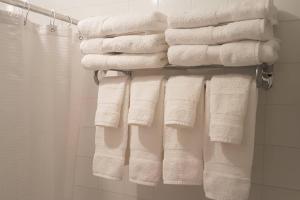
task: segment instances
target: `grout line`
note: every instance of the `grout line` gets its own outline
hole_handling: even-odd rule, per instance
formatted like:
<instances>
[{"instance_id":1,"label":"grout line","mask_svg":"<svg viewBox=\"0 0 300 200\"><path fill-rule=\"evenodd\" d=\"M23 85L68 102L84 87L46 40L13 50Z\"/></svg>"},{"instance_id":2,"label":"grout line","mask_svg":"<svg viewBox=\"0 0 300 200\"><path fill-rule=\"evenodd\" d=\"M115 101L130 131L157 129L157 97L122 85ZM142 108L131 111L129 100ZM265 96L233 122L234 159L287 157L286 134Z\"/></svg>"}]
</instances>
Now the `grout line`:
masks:
<instances>
[{"instance_id":1,"label":"grout line","mask_svg":"<svg viewBox=\"0 0 300 200\"><path fill-rule=\"evenodd\" d=\"M279 19L278 21L278 25L277 26L281 24L279 23L283 23L294 22L300 22L300 19L296 18L294 19Z\"/></svg>"},{"instance_id":2,"label":"grout line","mask_svg":"<svg viewBox=\"0 0 300 200\"><path fill-rule=\"evenodd\" d=\"M278 65L291 65L296 64L294 65L300 64L300 61L282 61L278 60L278 62L275 62L274 67L276 67ZM279 58L280 60L280 57Z\"/></svg>"},{"instance_id":3,"label":"grout line","mask_svg":"<svg viewBox=\"0 0 300 200\"><path fill-rule=\"evenodd\" d=\"M88 158L90 159L94 156L81 155L76 155L76 157L81 158Z\"/></svg>"},{"instance_id":4,"label":"grout line","mask_svg":"<svg viewBox=\"0 0 300 200\"><path fill-rule=\"evenodd\" d=\"M97 187L91 187L83 185L79 185L74 183L73 186L74 187L81 187L86 189L99 190Z\"/></svg>"},{"instance_id":5,"label":"grout line","mask_svg":"<svg viewBox=\"0 0 300 200\"><path fill-rule=\"evenodd\" d=\"M269 147L284 148L289 149L296 150L300 151L300 147L289 146L285 145L270 144L268 144L267 143L263 146Z\"/></svg>"},{"instance_id":6,"label":"grout line","mask_svg":"<svg viewBox=\"0 0 300 200\"><path fill-rule=\"evenodd\" d=\"M300 106L300 105L296 104L271 104L269 103L264 106L269 107L278 107L276 106L281 107L291 107Z\"/></svg>"},{"instance_id":7,"label":"grout line","mask_svg":"<svg viewBox=\"0 0 300 200\"><path fill-rule=\"evenodd\" d=\"M275 188L280 189L292 191L300 192L300 189L288 188L289 187L277 186L265 184L252 184L255 185L265 187Z\"/></svg>"}]
</instances>

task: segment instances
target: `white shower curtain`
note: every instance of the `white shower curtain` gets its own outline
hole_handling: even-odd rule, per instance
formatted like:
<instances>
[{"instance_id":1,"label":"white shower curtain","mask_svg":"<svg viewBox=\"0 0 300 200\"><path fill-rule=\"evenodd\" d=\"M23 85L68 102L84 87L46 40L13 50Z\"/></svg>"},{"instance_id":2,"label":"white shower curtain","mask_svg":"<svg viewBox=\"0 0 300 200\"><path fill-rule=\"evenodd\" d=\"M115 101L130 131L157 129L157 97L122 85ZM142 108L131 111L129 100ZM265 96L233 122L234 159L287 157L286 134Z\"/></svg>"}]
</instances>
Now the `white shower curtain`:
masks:
<instances>
[{"instance_id":1,"label":"white shower curtain","mask_svg":"<svg viewBox=\"0 0 300 200\"><path fill-rule=\"evenodd\" d=\"M24 27L22 17L9 16L6 12L1 11L0 16L0 199L11 200L59 200L66 199L70 196L72 180L72 166L74 157L76 138L79 127L79 119L81 95L81 84L83 77L80 65L80 56L77 34L67 25L57 27L56 32L51 32L48 26L41 26L28 22Z\"/></svg>"}]
</instances>

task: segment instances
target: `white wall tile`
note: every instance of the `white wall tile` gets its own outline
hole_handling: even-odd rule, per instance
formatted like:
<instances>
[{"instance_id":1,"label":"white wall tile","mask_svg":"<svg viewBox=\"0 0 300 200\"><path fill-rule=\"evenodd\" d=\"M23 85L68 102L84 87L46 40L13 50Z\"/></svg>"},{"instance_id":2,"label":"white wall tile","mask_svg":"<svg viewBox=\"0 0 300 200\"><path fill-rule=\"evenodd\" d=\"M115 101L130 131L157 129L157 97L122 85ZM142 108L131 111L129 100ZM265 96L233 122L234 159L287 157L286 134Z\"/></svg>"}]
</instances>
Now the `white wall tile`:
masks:
<instances>
[{"instance_id":1,"label":"white wall tile","mask_svg":"<svg viewBox=\"0 0 300 200\"><path fill-rule=\"evenodd\" d=\"M255 140L255 144L259 144L261 145L265 143L265 112L265 105L259 104L257 108L256 121L256 125Z\"/></svg>"},{"instance_id":2,"label":"white wall tile","mask_svg":"<svg viewBox=\"0 0 300 200\"><path fill-rule=\"evenodd\" d=\"M123 193L127 195L135 196L139 198L148 199L153 199L154 193L154 188L156 187L149 186L139 185L135 183L130 182L129 179L129 171L128 166L126 166L124 172L124 188Z\"/></svg>"},{"instance_id":3,"label":"white wall tile","mask_svg":"<svg viewBox=\"0 0 300 200\"><path fill-rule=\"evenodd\" d=\"M269 146L265 147L264 162L264 184L271 186L275 186L287 188L300 190L300 175L299 171L300 167L300 149L282 147Z\"/></svg>"},{"instance_id":4,"label":"white wall tile","mask_svg":"<svg viewBox=\"0 0 300 200\"><path fill-rule=\"evenodd\" d=\"M249 198L248 200L265 200L262 198L262 194L263 188L261 185L258 185L252 184L251 187Z\"/></svg>"},{"instance_id":5,"label":"white wall tile","mask_svg":"<svg viewBox=\"0 0 300 200\"><path fill-rule=\"evenodd\" d=\"M292 63L299 62L300 60L300 42L299 38L300 32L300 20L297 20L293 21L288 21L280 22L278 26L276 31L276 35L281 41L281 48L279 54L279 62L282 63Z\"/></svg>"},{"instance_id":6,"label":"white wall tile","mask_svg":"<svg viewBox=\"0 0 300 200\"><path fill-rule=\"evenodd\" d=\"M265 186L262 194L263 200L299 200L300 198L300 191L294 190L290 190L282 188L271 187Z\"/></svg>"},{"instance_id":7,"label":"white wall tile","mask_svg":"<svg viewBox=\"0 0 300 200\"><path fill-rule=\"evenodd\" d=\"M82 127L80 131L78 144L77 155L79 156L83 156L92 157L94 153L95 145L94 139L95 137L95 127Z\"/></svg>"},{"instance_id":8,"label":"white wall tile","mask_svg":"<svg viewBox=\"0 0 300 200\"><path fill-rule=\"evenodd\" d=\"M92 174L92 158L84 157L77 157L75 172L75 185L80 186L81 186L92 188L96 188L97 190L99 183L99 178L98 178Z\"/></svg>"},{"instance_id":9,"label":"white wall tile","mask_svg":"<svg viewBox=\"0 0 300 200\"><path fill-rule=\"evenodd\" d=\"M297 64L277 64L275 65L274 74L274 84L272 88L267 92L267 104L296 104L300 105L300 92L296 92L299 90L300 81L299 76L300 72L300 68L298 62Z\"/></svg>"},{"instance_id":10,"label":"white wall tile","mask_svg":"<svg viewBox=\"0 0 300 200\"><path fill-rule=\"evenodd\" d=\"M210 9L214 9L219 7L227 3L229 1L227 0L211 0L209 1L205 0L191 0L191 8L194 10L204 11Z\"/></svg>"},{"instance_id":11,"label":"white wall tile","mask_svg":"<svg viewBox=\"0 0 300 200\"><path fill-rule=\"evenodd\" d=\"M286 106L273 105L271 106L267 106L266 113L266 142L267 144L287 146L290 147L296 147L300 148L300 130L299 126L300 112L300 106Z\"/></svg>"},{"instance_id":12,"label":"white wall tile","mask_svg":"<svg viewBox=\"0 0 300 200\"><path fill-rule=\"evenodd\" d=\"M139 13L152 12L150 11L158 10L158 1L154 0L129 0L129 12Z\"/></svg>"},{"instance_id":13,"label":"white wall tile","mask_svg":"<svg viewBox=\"0 0 300 200\"><path fill-rule=\"evenodd\" d=\"M75 186L73 190L73 200L100 200L100 198L99 197L101 192L96 189L88 188L77 186Z\"/></svg>"},{"instance_id":14,"label":"white wall tile","mask_svg":"<svg viewBox=\"0 0 300 200\"><path fill-rule=\"evenodd\" d=\"M183 12L191 9L191 0L159 0L159 10L167 14L172 14L181 13Z\"/></svg>"},{"instance_id":15,"label":"white wall tile","mask_svg":"<svg viewBox=\"0 0 300 200\"><path fill-rule=\"evenodd\" d=\"M101 178L100 179L100 187L98 187L102 190L109 192L117 193L119 194L123 194L124 192L125 182L124 180L118 181L112 180Z\"/></svg>"},{"instance_id":16,"label":"white wall tile","mask_svg":"<svg viewBox=\"0 0 300 200\"><path fill-rule=\"evenodd\" d=\"M128 12L128 2L124 2L126 3L105 4L99 4L97 3L92 5L88 5L84 6L84 10L82 6L80 6L71 8L67 8L62 11L67 15L73 16L74 17L78 19L82 19L93 16L100 16L111 15L115 15Z\"/></svg>"},{"instance_id":17,"label":"white wall tile","mask_svg":"<svg viewBox=\"0 0 300 200\"><path fill-rule=\"evenodd\" d=\"M172 185L168 185L160 184L162 185L158 185L155 189L154 198L156 200L167 200L165 199L172 200L180 200L184 199L193 200L204 200L206 199L203 191L203 187L201 186L188 186Z\"/></svg>"},{"instance_id":18,"label":"white wall tile","mask_svg":"<svg viewBox=\"0 0 300 200\"><path fill-rule=\"evenodd\" d=\"M256 145L254 151L253 165L252 170L252 183L261 184L263 183L263 165L264 151L264 147L261 145Z\"/></svg>"},{"instance_id":19,"label":"white wall tile","mask_svg":"<svg viewBox=\"0 0 300 200\"><path fill-rule=\"evenodd\" d=\"M299 19L300 17L299 6L300 8L300 1L298 0L274 0L274 4L275 4L278 9L279 7L279 19L282 20L290 20Z\"/></svg>"}]
</instances>

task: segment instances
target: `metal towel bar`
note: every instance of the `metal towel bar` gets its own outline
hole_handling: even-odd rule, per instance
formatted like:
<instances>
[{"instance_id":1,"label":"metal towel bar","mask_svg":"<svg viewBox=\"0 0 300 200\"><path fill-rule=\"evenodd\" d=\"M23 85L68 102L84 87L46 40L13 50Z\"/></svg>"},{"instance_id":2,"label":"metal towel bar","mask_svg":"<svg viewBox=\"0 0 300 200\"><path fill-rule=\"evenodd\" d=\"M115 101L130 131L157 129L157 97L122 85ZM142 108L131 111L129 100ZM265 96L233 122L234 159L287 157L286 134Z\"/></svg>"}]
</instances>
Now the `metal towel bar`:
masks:
<instances>
[{"instance_id":1,"label":"metal towel bar","mask_svg":"<svg viewBox=\"0 0 300 200\"><path fill-rule=\"evenodd\" d=\"M260 88L269 89L272 87L273 83L273 65L269 65L264 63L264 64L252 66L236 67L231 67L217 66L219 65L213 66L206 66L188 67L184 67L174 66L170 65L166 67L161 69L162 70L175 70L173 69L185 71L190 70L200 70L207 69L205 70L224 69L238 70L241 69L256 69L256 77L257 87ZM99 72L101 72L106 73L108 70L101 71L97 70L95 71L94 72L94 80L97 85L99 85L100 80L99 79ZM134 70L126 70L112 69L109 71L114 71L121 72L127 75L131 76L132 72L134 72Z\"/></svg>"}]
</instances>

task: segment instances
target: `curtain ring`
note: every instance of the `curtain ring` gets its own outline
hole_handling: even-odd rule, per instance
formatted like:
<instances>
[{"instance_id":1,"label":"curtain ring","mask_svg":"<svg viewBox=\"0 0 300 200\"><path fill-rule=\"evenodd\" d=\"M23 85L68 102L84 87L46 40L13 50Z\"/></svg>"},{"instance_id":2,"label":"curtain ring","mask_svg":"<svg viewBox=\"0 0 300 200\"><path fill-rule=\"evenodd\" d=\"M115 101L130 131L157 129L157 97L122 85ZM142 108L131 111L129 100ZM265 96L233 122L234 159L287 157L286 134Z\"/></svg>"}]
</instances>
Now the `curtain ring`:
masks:
<instances>
[{"instance_id":1,"label":"curtain ring","mask_svg":"<svg viewBox=\"0 0 300 200\"><path fill-rule=\"evenodd\" d=\"M56 11L53 9L51 9L51 14L53 19L52 22L50 18L50 30L51 32L55 32L56 30L55 25L56 15Z\"/></svg>"},{"instance_id":2,"label":"curtain ring","mask_svg":"<svg viewBox=\"0 0 300 200\"><path fill-rule=\"evenodd\" d=\"M27 0L25 1L24 2L24 7L27 8L27 11L24 18L24 25L28 24L27 23L28 16L31 8L31 5L29 1Z\"/></svg>"},{"instance_id":3,"label":"curtain ring","mask_svg":"<svg viewBox=\"0 0 300 200\"><path fill-rule=\"evenodd\" d=\"M73 23L72 18L69 16L67 16L69 20L69 25L70 27Z\"/></svg>"},{"instance_id":4,"label":"curtain ring","mask_svg":"<svg viewBox=\"0 0 300 200\"><path fill-rule=\"evenodd\" d=\"M84 39L80 31L78 29L78 36L79 40L83 40Z\"/></svg>"}]
</instances>

